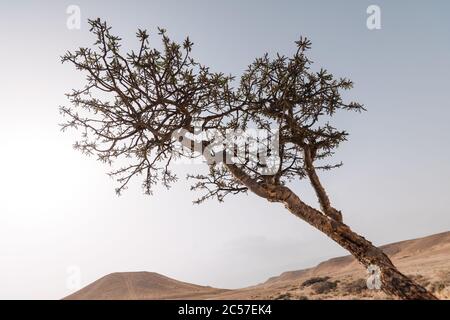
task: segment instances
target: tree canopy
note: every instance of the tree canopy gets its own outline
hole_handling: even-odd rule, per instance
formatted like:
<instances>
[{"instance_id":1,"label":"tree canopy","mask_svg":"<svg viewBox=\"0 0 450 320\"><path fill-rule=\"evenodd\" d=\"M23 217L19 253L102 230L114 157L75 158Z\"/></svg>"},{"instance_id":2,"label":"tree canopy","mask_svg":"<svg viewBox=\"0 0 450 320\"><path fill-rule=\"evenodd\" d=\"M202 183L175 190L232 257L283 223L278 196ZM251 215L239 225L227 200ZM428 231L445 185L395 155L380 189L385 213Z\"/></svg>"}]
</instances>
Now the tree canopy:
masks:
<instances>
[{"instance_id":1,"label":"tree canopy","mask_svg":"<svg viewBox=\"0 0 450 320\"><path fill-rule=\"evenodd\" d=\"M93 47L80 48L73 52L67 52L62 58L62 62L69 62L86 75L86 86L67 94L72 106L59 108L67 120L63 125L63 129L70 127L81 128L82 138L74 144L75 148L87 154L96 155L100 161L112 164L119 158L127 159L127 165L116 169L110 173L118 182L117 193L123 191L134 176L142 176L144 193L152 194L152 186L159 182L168 187L178 178L171 169L172 160L184 154L176 152L178 141L174 137L181 129L193 134L195 127L205 131L213 129L223 134L231 130L263 129L278 137L277 163L278 168L269 175L260 173L257 162L240 163L241 168L256 181L263 183L268 180L277 184L284 184L294 179L301 179L317 169L332 169L342 164L323 162L318 166L313 166L314 161L330 157L340 143L346 140L347 132L336 128L330 123L331 117L338 111L362 111L364 106L355 102L344 103L340 91L350 89L353 85L350 80L343 78L337 79L324 69L312 71L312 62L306 55L312 44L306 37L295 42L297 49L291 58L278 54L273 59L267 54L255 60L239 78L216 72L196 61L192 56L193 42L188 38L181 44L172 41L163 28L158 29L159 49L151 45L153 39L146 30L138 30L136 35L139 45L137 50L122 52L121 39L113 34L107 23L98 19L89 21L90 29L96 40ZM222 163L209 163L209 174L196 174L195 169L189 178L196 180L191 189L201 189L207 191L199 202L212 197L222 200L227 195L247 191Z\"/></svg>"}]
</instances>

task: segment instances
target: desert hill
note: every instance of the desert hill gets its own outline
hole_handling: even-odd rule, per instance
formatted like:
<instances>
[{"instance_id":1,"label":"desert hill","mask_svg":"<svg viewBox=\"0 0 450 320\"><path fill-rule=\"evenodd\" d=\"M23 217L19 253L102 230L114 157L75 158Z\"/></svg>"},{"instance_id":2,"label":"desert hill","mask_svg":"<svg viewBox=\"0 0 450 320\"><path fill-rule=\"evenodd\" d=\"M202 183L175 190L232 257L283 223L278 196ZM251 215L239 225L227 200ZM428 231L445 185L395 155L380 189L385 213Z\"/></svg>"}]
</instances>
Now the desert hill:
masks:
<instances>
[{"instance_id":1,"label":"desert hill","mask_svg":"<svg viewBox=\"0 0 450 320\"><path fill-rule=\"evenodd\" d=\"M113 273L105 276L73 294L65 298L69 300L100 300L143 299L182 299L189 298L202 299L214 294L225 292L226 290L217 289L210 287L196 285L175 280L157 273L151 272L126 272L122 273Z\"/></svg>"},{"instance_id":2,"label":"desert hill","mask_svg":"<svg viewBox=\"0 0 450 320\"><path fill-rule=\"evenodd\" d=\"M285 272L278 276L270 278L266 282L247 288L232 290L219 289L191 284L175 280L156 273L145 272L115 273L105 276L77 292L65 298L68 299L384 299L389 298L379 291L368 290L365 284L366 274L364 269L355 260L352 256L344 256L328 260L308 269ZM425 237L388 244L381 247L391 258L398 268L404 273L414 278L420 283L436 294L441 299L450 299L450 231Z\"/></svg>"}]
</instances>

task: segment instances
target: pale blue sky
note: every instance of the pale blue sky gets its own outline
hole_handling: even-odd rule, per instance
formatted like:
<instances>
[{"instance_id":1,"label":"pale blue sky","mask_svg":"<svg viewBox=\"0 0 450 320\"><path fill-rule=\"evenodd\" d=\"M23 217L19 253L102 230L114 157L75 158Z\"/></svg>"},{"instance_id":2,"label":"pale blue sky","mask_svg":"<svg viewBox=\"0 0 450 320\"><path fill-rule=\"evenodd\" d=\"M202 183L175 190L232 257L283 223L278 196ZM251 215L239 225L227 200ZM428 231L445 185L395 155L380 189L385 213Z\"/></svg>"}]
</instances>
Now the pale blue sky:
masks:
<instances>
[{"instance_id":1,"label":"pale blue sky","mask_svg":"<svg viewBox=\"0 0 450 320\"><path fill-rule=\"evenodd\" d=\"M349 76L356 84L349 97L365 104L369 112L337 118L337 123L351 133L350 139L335 156L344 162L344 167L322 176L336 207L342 210L349 225L375 243L380 244L450 230L450 161L449 140L450 95L449 84L450 62L450 3L446 1L356 1L42 1L0 2L0 89L0 131L2 156L0 160L0 298L59 298L72 292L66 285L68 266L79 266L81 273L81 285L85 285L110 272L125 271L154 271L188 282L230 288L255 284L281 272L310 266L322 260L345 252L327 238L287 212L281 205L270 204L254 196L230 198L223 204L211 202L201 206L192 206L193 196L183 181L170 191L158 190L154 197L143 196L137 182L120 199L114 195L114 183L104 174L109 168L72 150L73 135L60 133L57 124L61 122L57 106L67 104L64 93L82 83L82 76L67 65L60 65L59 57L67 50L92 44L85 19L99 17L108 21L116 33L124 38L126 46L133 45L135 31L139 26L155 33L156 26L165 27L173 38L181 40L188 34L195 44L193 56L214 70L239 75L254 58L266 52L293 53L295 41L302 35L313 40L312 59L338 76ZM366 9L371 3L381 6L382 30L369 31L366 27ZM81 30L68 30L66 9L71 3L80 6L83 22ZM299 183L294 186L311 203L314 199L308 185Z\"/></svg>"}]
</instances>

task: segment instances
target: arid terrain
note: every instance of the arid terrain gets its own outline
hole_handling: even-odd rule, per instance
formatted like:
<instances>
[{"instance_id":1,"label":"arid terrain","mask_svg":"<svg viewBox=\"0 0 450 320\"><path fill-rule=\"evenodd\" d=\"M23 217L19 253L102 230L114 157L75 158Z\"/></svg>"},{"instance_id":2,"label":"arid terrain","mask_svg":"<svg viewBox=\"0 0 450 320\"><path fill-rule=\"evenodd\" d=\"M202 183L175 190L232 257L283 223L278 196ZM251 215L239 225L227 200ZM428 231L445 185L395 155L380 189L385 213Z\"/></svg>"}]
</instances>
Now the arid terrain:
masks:
<instances>
[{"instance_id":1,"label":"arid terrain","mask_svg":"<svg viewBox=\"0 0 450 320\"><path fill-rule=\"evenodd\" d=\"M380 291L367 289L366 282L367 275L365 269L361 266L350 256L344 256L325 261L314 267L308 269L286 272L271 278L265 282L254 286L241 289L229 290L196 285L175 280L153 272L139 272L117 273L110 274L96 281L64 299L224 299L372 299L387 299L388 297ZM450 231L426 237L389 244L382 247L402 272L414 278L441 299L450 299Z\"/></svg>"}]
</instances>

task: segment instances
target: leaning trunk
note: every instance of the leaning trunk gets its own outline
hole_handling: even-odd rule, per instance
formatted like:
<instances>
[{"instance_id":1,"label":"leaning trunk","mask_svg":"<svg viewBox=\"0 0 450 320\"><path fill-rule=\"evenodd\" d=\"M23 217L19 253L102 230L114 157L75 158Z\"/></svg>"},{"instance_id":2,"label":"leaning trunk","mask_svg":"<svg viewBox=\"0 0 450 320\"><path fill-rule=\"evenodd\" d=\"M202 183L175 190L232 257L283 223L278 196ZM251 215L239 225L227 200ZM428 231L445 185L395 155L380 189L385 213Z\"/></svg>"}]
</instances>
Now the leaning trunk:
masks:
<instances>
[{"instance_id":1,"label":"leaning trunk","mask_svg":"<svg viewBox=\"0 0 450 320\"><path fill-rule=\"evenodd\" d=\"M292 195L284 202L288 210L295 215L321 231L351 253L361 264L367 268L371 265L378 266L380 269L381 289L386 293L402 299L437 299L424 288L400 272L393 264L387 255L380 249L375 246L370 242L350 229L346 224L334 221L322 215L317 214L314 209L305 206L296 195Z\"/></svg>"},{"instance_id":2,"label":"leaning trunk","mask_svg":"<svg viewBox=\"0 0 450 320\"><path fill-rule=\"evenodd\" d=\"M352 231L349 226L340 221L331 219L321 212L303 202L292 190L287 187L279 185L261 184L254 180L238 167L232 164L227 164L227 167L237 180L238 180L256 194L272 202L276 202L283 203L289 211L325 234L351 253L361 264L367 268L372 265L379 267L381 272L380 276L381 284L381 290L390 295L403 299L413 300L414 299L436 299L436 297L421 286L400 272L393 264L390 259L385 253L363 237Z\"/></svg>"}]
</instances>

